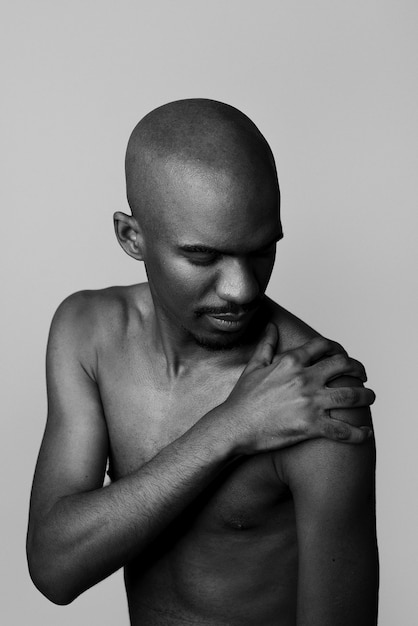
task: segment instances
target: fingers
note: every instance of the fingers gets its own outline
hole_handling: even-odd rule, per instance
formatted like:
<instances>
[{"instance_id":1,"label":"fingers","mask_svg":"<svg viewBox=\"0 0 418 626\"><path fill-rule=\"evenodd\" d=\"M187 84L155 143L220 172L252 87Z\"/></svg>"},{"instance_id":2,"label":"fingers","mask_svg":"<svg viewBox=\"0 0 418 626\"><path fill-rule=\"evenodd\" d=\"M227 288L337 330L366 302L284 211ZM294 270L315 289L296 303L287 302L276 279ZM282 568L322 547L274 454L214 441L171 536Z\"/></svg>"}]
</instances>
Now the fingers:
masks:
<instances>
[{"instance_id":1,"label":"fingers","mask_svg":"<svg viewBox=\"0 0 418 626\"><path fill-rule=\"evenodd\" d=\"M320 420L319 427L320 436L329 439L340 442L359 444L365 442L373 436L373 432L372 429L366 426L358 427L352 426L352 425L330 417L325 417Z\"/></svg>"},{"instance_id":2,"label":"fingers","mask_svg":"<svg viewBox=\"0 0 418 626\"><path fill-rule=\"evenodd\" d=\"M275 354L278 340L278 331L276 325L270 322L267 325L264 333L256 348L243 373L248 373L258 368L267 366L271 364Z\"/></svg>"},{"instance_id":3,"label":"fingers","mask_svg":"<svg viewBox=\"0 0 418 626\"><path fill-rule=\"evenodd\" d=\"M299 361L301 365L307 366L315 362L324 357L339 354L346 355L345 351L340 344L332 341L321 336L312 339L301 346L286 353L292 355Z\"/></svg>"},{"instance_id":4,"label":"fingers","mask_svg":"<svg viewBox=\"0 0 418 626\"><path fill-rule=\"evenodd\" d=\"M340 344L320 336L307 342L299 347L285 352L278 355L273 355L273 364L279 362L289 370L295 370L304 367L311 367L313 375L320 374L318 380L323 384L333 379L343 375L351 376L358 379L363 382L367 382L367 377L365 369L361 362L351 358Z\"/></svg>"},{"instance_id":5,"label":"fingers","mask_svg":"<svg viewBox=\"0 0 418 626\"><path fill-rule=\"evenodd\" d=\"M349 357L345 354L339 353L333 356L327 357L311 366L311 367L314 372L319 374L321 382L324 384L333 379L343 375L351 376L357 378L363 382L366 382L367 376L363 365L358 361Z\"/></svg>"},{"instance_id":6,"label":"fingers","mask_svg":"<svg viewBox=\"0 0 418 626\"><path fill-rule=\"evenodd\" d=\"M321 405L324 410L365 407L372 405L374 402L376 397L374 392L370 389L362 387L339 387L335 388L326 388L318 391L318 393L321 399Z\"/></svg>"}]
</instances>

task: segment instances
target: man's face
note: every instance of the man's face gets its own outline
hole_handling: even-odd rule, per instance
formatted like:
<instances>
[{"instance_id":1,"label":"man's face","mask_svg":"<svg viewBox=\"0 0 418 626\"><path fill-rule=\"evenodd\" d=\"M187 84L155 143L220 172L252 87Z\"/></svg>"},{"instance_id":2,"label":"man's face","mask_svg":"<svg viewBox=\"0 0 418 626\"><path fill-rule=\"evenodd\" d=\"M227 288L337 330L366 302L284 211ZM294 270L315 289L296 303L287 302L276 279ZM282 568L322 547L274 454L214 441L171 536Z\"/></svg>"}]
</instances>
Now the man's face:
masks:
<instances>
[{"instance_id":1,"label":"man's face","mask_svg":"<svg viewBox=\"0 0 418 626\"><path fill-rule=\"evenodd\" d=\"M274 263L277 240L282 236L279 215L279 197L276 179L272 169L260 168L249 176L238 172L226 172L172 161L163 165L158 175L162 183L154 199L158 206L154 206L155 220L145 234L145 251L144 258L150 286L157 312L174 335L186 340L192 338L200 345L209 349L228 349L244 341L268 283Z\"/></svg>"}]
</instances>

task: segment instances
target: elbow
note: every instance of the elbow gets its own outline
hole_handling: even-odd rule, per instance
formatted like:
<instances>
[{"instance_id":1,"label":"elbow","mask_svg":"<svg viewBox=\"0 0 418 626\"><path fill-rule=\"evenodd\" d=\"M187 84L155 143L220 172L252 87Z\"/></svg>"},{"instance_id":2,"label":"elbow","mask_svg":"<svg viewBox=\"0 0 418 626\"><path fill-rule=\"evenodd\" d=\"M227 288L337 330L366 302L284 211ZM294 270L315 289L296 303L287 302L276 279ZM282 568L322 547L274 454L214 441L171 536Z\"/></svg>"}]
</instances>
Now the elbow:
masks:
<instances>
[{"instance_id":1,"label":"elbow","mask_svg":"<svg viewBox=\"0 0 418 626\"><path fill-rule=\"evenodd\" d=\"M38 591L54 604L63 606L68 605L77 597L77 594L70 593L68 589L61 585L51 578L43 576L33 568L29 567L29 571L31 579Z\"/></svg>"},{"instance_id":2,"label":"elbow","mask_svg":"<svg viewBox=\"0 0 418 626\"><path fill-rule=\"evenodd\" d=\"M77 598L80 592L76 592L72 584L65 575L65 568L58 566L55 560L51 564L51 557L39 551L32 549L28 545L27 554L27 558L29 573L32 580L35 586L48 600L57 605L68 605Z\"/></svg>"},{"instance_id":3,"label":"elbow","mask_svg":"<svg viewBox=\"0 0 418 626\"><path fill-rule=\"evenodd\" d=\"M37 588L48 600L56 605L63 606L69 605L77 596L69 596L67 592L62 593L61 591L56 588L52 586L44 586L38 585L34 580L34 583Z\"/></svg>"},{"instance_id":4,"label":"elbow","mask_svg":"<svg viewBox=\"0 0 418 626\"><path fill-rule=\"evenodd\" d=\"M56 591L58 590L49 588L44 591L38 588L41 592L47 599L56 605L63 606L69 605L77 596L69 596L66 592L65 594Z\"/></svg>"}]
</instances>

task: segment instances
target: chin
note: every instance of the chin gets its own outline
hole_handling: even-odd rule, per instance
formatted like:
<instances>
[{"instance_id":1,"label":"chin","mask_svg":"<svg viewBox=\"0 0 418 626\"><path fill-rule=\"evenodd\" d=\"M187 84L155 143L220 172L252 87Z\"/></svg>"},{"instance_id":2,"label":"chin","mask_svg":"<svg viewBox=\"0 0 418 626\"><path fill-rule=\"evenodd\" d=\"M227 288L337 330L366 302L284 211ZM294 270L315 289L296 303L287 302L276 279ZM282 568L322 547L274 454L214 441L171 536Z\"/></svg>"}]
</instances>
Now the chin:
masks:
<instances>
[{"instance_id":1,"label":"chin","mask_svg":"<svg viewBox=\"0 0 418 626\"><path fill-rule=\"evenodd\" d=\"M255 342L258 338L256 335L260 333L255 333L253 328L249 328L243 332L234 334L230 333L218 334L216 336L200 335L188 331L190 336L191 336L197 345L209 351L227 351L246 346Z\"/></svg>"},{"instance_id":2,"label":"chin","mask_svg":"<svg viewBox=\"0 0 418 626\"><path fill-rule=\"evenodd\" d=\"M236 348L240 347L243 343L242 339L234 338L235 339L228 338L227 340L215 339L212 338L195 336L193 334L193 338L198 346L212 352L219 351L227 351Z\"/></svg>"}]
</instances>

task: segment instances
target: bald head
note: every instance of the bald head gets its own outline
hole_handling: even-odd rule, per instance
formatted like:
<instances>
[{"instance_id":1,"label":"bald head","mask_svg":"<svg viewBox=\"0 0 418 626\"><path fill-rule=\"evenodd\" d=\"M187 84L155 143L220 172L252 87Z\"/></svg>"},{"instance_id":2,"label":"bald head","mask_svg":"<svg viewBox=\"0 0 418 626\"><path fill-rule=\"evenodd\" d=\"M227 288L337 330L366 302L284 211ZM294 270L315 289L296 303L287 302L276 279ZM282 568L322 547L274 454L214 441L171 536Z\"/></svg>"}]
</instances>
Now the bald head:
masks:
<instances>
[{"instance_id":1,"label":"bald head","mask_svg":"<svg viewBox=\"0 0 418 626\"><path fill-rule=\"evenodd\" d=\"M224 349L237 346L246 333L247 326L243 325L242 332L227 332L223 325L214 326L206 316L210 311L244 313L256 310L266 289L274 263L277 241L282 237L279 190L274 160L267 142L251 120L235 108L212 100L193 99L173 102L151 112L136 126L129 140L126 157L127 196L133 216L118 212L114 215L116 235L120 244L128 255L144 262L155 310L162 325L168 325L172 337L181 337L181 345L192 340L200 346L210 349Z\"/></svg>"},{"instance_id":2,"label":"bald head","mask_svg":"<svg viewBox=\"0 0 418 626\"><path fill-rule=\"evenodd\" d=\"M128 144L125 164L128 202L134 215L143 226L152 221L156 211L160 209L164 195L166 177L175 169L184 171L191 170L209 174L222 172L238 184L245 185L248 179L255 179L260 172L267 173L277 181L274 159L266 140L252 121L236 108L216 101L204 99L189 99L177 101L161 106L150 113L140 121L133 131Z\"/></svg>"}]
</instances>

